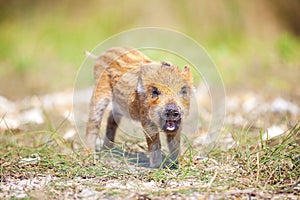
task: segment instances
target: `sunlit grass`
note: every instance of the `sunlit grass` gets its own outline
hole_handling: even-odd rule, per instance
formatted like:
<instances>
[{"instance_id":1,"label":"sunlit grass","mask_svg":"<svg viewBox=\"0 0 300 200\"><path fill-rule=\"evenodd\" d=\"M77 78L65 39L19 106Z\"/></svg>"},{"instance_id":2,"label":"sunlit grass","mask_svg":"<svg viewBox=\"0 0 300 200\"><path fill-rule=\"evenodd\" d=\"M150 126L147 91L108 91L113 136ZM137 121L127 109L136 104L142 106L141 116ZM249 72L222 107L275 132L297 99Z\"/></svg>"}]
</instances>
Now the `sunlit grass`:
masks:
<instances>
[{"instance_id":1,"label":"sunlit grass","mask_svg":"<svg viewBox=\"0 0 300 200\"><path fill-rule=\"evenodd\" d=\"M84 185L91 188L102 191L107 191L105 195L112 196L129 195L132 189L112 188L108 190L105 186L92 184L95 181L114 181L125 185L129 183L136 187L136 192L141 190L155 196L164 196L176 193L186 195L196 192L204 192L217 193L221 194L229 190L242 190L251 188L259 190L262 192L293 192L299 177L299 158L300 154L299 143L300 128L298 123L289 130L284 135L268 141L262 141L251 145L246 141L241 140L237 141L238 145L233 147L228 151L215 149L205 158L200 157L201 153L194 148L189 147L180 158L181 164L178 169L161 168L157 169L152 169L140 167L134 168L134 165L127 161L128 157L123 157L122 154L109 153L94 165L92 155L83 154L82 151L74 150L69 153L63 153L65 148L71 148L67 145L61 143L58 135L52 136L52 131L38 132L36 134L49 135L48 139L45 143L34 146L24 146L21 141L25 143L30 133L23 133L12 135L8 133L1 134L1 181L6 178L21 179L34 178L37 174L40 176L46 176L50 175L55 178L44 189L44 193L51 191L56 191L56 193L62 193L69 188L66 181L81 179L85 179ZM40 158L39 162L28 164L21 164L20 159L30 157L37 154ZM134 183L145 184L149 183L160 185L160 189L153 190L144 186L133 185ZM128 150L130 146L125 147L122 151ZM11 137L16 139L11 141ZM241 135L246 133L240 132Z\"/></svg>"}]
</instances>

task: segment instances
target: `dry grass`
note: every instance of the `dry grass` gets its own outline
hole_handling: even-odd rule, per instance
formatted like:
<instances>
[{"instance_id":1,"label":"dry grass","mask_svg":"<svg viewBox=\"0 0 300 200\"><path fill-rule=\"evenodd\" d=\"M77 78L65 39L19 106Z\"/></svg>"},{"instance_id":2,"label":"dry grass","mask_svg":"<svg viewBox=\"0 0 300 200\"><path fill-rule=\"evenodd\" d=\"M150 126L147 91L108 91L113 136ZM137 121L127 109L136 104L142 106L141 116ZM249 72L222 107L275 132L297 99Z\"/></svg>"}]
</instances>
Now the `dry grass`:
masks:
<instances>
[{"instance_id":1,"label":"dry grass","mask_svg":"<svg viewBox=\"0 0 300 200\"><path fill-rule=\"evenodd\" d=\"M141 166L137 166L129 155L135 154L144 157L143 151L129 150L134 149L133 145L129 146L124 145L116 150L107 153L98 164L93 165L91 156L83 155L80 149L71 151L69 145L49 131L33 133L37 135L49 136L47 142L29 147L23 146L21 141L26 141L31 134L7 132L1 134L1 178L1 198L12 198L23 197L28 199L42 197L53 199L68 198L99 198L114 199L125 198L134 199L179 198L183 199L188 198L247 198L254 197L260 199L275 197L297 199L299 192L300 171L299 166L300 149L299 145L300 123L297 123L283 135L268 141L261 141L253 145L239 143L227 151L216 149L209 153L207 158L200 157L201 153L190 146L181 157L181 166L177 169L162 168L158 169L151 169ZM70 153L64 153L68 149Z\"/></svg>"}]
</instances>

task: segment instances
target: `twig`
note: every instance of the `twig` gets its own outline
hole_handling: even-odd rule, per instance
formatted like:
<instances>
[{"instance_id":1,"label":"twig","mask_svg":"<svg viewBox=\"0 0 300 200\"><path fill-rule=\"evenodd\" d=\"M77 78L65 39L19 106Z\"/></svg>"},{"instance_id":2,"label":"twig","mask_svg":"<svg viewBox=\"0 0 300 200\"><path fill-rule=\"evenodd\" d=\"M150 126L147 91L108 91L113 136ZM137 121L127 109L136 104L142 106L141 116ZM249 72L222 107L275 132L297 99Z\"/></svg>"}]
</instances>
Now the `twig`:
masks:
<instances>
[{"instance_id":1,"label":"twig","mask_svg":"<svg viewBox=\"0 0 300 200\"><path fill-rule=\"evenodd\" d=\"M252 195L256 196L262 199L268 199L270 198L265 195L266 194L261 194L257 192L253 189L247 189L245 190L234 190L226 192L223 194L224 196L237 195L245 194Z\"/></svg>"},{"instance_id":2,"label":"twig","mask_svg":"<svg viewBox=\"0 0 300 200\"><path fill-rule=\"evenodd\" d=\"M218 171L216 171L213 177L208 184L208 188L209 188L213 185L212 184L217 176L218 175Z\"/></svg>"},{"instance_id":3,"label":"twig","mask_svg":"<svg viewBox=\"0 0 300 200\"><path fill-rule=\"evenodd\" d=\"M300 180L298 181L291 186L293 188L300 184Z\"/></svg>"},{"instance_id":4,"label":"twig","mask_svg":"<svg viewBox=\"0 0 300 200\"><path fill-rule=\"evenodd\" d=\"M210 188L212 185L218 174L218 172L217 170L214 174L214 175L210 181L210 182L199 187L202 188Z\"/></svg>"},{"instance_id":5,"label":"twig","mask_svg":"<svg viewBox=\"0 0 300 200\"><path fill-rule=\"evenodd\" d=\"M259 177L260 173L259 175L260 167L259 156L259 152L258 151L256 155L257 157L257 167L256 180L257 184L259 180Z\"/></svg>"}]
</instances>

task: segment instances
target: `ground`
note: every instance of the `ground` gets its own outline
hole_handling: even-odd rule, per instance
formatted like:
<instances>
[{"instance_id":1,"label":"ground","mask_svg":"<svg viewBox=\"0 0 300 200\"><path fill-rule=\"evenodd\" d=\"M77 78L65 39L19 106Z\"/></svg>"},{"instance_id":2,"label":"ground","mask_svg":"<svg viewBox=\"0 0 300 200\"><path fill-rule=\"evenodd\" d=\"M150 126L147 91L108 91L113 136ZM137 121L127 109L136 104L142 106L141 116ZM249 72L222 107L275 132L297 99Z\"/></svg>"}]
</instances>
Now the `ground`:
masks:
<instances>
[{"instance_id":1,"label":"ground","mask_svg":"<svg viewBox=\"0 0 300 200\"><path fill-rule=\"evenodd\" d=\"M208 154L202 155L203 143L201 139L206 133L207 128L204 123L211 118L207 99L198 99L201 106L199 136L183 143L184 150L180 159L181 166L177 169L170 169L166 167L158 169L152 169L147 166L146 143L142 138L131 138L123 134L119 134L115 149L102 153L100 161L94 164L92 156L86 154L80 140L80 127L75 130L74 117L71 113L73 95L71 91L64 91L59 93L30 97L14 102L1 97L1 117L0 121L1 137L0 152L1 156L0 191L0 198L11 199L39 199L43 198L52 199L233 199L237 198L246 199L299 199L300 187L300 172L299 168L300 152L299 144L300 140L299 105L281 97L272 96L265 98L253 93L239 93L227 94L226 101L226 107L227 113L218 143ZM88 101L81 102L87 105Z\"/></svg>"}]
</instances>

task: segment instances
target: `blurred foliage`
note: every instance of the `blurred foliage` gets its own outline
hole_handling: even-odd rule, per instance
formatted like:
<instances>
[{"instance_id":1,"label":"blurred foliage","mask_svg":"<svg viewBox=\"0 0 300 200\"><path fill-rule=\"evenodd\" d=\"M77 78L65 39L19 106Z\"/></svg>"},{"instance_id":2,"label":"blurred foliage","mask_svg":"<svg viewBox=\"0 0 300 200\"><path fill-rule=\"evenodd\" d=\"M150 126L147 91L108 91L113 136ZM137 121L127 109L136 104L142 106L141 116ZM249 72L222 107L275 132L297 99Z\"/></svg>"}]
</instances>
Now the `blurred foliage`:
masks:
<instances>
[{"instance_id":1,"label":"blurred foliage","mask_svg":"<svg viewBox=\"0 0 300 200\"><path fill-rule=\"evenodd\" d=\"M276 48L281 59L287 62L296 62L299 58L300 47L299 44L299 38L297 38L289 33L284 33L286 34L281 35L276 42Z\"/></svg>"},{"instance_id":2,"label":"blurred foliage","mask_svg":"<svg viewBox=\"0 0 300 200\"><path fill-rule=\"evenodd\" d=\"M300 96L300 92L297 83L300 75L300 42L299 38L300 16L300 2L296 0L262 0L244 1L234 0L224 1L220 0L210 1L175 1L169 0L161 1L155 0L150 2L134 0L123 1L117 0L94 0L86 2L77 0L49 1L28 0L24 1L13 0L5 1L0 1L0 94L14 98L37 93L44 93L66 87L71 87L77 71L84 59L83 51L92 49L101 42L113 35L122 31L137 27L154 26L174 29L187 34L203 45L217 65L227 87L250 88L261 90L262 87L271 88L286 93Z\"/></svg>"}]
</instances>

